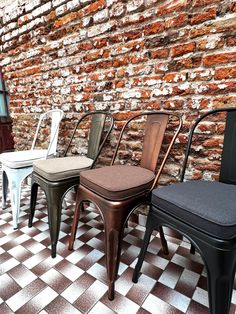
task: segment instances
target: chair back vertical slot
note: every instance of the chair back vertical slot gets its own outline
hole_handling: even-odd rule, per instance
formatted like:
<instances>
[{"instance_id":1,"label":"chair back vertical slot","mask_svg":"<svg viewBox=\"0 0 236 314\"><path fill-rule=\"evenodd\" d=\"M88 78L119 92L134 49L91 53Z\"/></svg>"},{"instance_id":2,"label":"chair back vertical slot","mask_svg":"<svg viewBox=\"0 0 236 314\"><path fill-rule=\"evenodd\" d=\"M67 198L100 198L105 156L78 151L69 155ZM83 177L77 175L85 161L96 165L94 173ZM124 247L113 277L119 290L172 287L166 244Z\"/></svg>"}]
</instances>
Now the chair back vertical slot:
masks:
<instances>
[{"instance_id":1,"label":"chair back vertical slot","mask_svg":"<svg viewBox=\"0 0 236 314\"><path fill-rule=\"evenodd\" d=\"M92 117L91 127L89 136L88 147L88 151L87 156L92 159L96 159L95 158L97 155L101 142L102 136L106 118L104 114L94 114Z\"/></svg>"},{"instance_id":2,"label":"chair back vertical slot","mask_svg":"<svg viewBox=\"0 0 236 314\"><path fill-rule=\"evenodd\" d=\"M227 112L224 140L221 165L219 181L224 183L235 184L236 184L236 112L234 111Z\"/></svg>"},{"instance_id":3,"label":"chair back vertical slot","mask_svg":"<svg viewBox=\"0 0 236 314\"><path fill-rule=\"evenodd\" d=\"M156 115L148 115L145 130L145 134L143 146L143 150L141 162L141 166L155 172L158 159L164 136L168 121L169 116L165 114L165 115L158 114Z\"/></svg>"}]
</instances>

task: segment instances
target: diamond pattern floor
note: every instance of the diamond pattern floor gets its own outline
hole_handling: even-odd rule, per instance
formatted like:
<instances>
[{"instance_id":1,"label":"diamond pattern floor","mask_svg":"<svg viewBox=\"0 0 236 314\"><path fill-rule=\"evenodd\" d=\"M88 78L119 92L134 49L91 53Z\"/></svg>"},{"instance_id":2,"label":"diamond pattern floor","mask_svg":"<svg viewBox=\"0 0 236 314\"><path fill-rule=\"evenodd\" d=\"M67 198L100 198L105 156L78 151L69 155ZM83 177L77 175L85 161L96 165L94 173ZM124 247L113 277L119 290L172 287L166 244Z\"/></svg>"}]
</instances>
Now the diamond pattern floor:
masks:
<instances>
[{"instance_id":1,"label":"diamond pattern floor","mask_svg":"<svg viewBox=\"0 0 236 314\"><path fill-rule=\"evenodd\" d=\"M144 263L138 284L134 284L131 279L133 271L142 242L145 229L144 227L131 222L125 232L119 275L116 285L116 296L114 301L109 301L106 294L107 285L103 244L104 233L101 218L93 208L87 208L82 215L73 252L67 250L67 245L73 213L73 204L70 203L67 210L63 210L60 237L58 245L58 253L55 259L50 258L50 245L46 203L43 192L39 193L36 212L33 227L28 229L27 211L29 207L30 190L28 185L23 185L19 230L13 230L10 202L6 210L0 210L0 313L5 314L15 313L23 314L88 313L92 314L133 313L177 314L184 313L193 314L208 313L208 307L206 275L202 260L198 254L190 256L188 243L172 237L167 237L170 252L168 256L162 255L160 241L157 235L153 235ZM236 291L234 289L230 313L236 313Z\"/></svg>"}]
</instances>

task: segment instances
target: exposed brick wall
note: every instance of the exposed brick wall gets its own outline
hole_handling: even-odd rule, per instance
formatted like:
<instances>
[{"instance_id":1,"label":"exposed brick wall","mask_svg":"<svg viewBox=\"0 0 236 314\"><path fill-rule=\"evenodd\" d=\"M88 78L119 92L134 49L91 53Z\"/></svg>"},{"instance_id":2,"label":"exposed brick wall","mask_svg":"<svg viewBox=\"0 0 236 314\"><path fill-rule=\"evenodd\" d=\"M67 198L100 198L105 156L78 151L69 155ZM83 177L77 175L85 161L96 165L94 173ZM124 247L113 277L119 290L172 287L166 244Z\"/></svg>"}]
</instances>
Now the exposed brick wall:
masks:
<instances>
[{"instance_id":1,"label":"exposed brick wall","mask_svg":"<svg viewBox=\"0 0 236 314\"><path fill-rule=\"evenodd\" d=\"M131 1L105 0L92 1L88 0L19 0L5 0L0 2L1 34L1 57L4 74L10 93L10 109L13 117L16 148L28 147L32 135L24 131L36 113L52 107L61 107L67 114L67 120L87 110L108 109L115 114L117 129L131 115L141 110L161 109L174 110L184 114L184 127L179 137L177 145L167 166L163 181L168 181L173 176L178 175L188 128L191 123L199 114L208 109L224 106L236 106L236 2L228 0L135 0ZM207 176L212 178L218 169L218 161L212 164L212 158L208 158ZM196 177L201 177L202 169L190 173ZM63 137L67 136L68 123L63 130Z\"/></svg>"}]
</instances>

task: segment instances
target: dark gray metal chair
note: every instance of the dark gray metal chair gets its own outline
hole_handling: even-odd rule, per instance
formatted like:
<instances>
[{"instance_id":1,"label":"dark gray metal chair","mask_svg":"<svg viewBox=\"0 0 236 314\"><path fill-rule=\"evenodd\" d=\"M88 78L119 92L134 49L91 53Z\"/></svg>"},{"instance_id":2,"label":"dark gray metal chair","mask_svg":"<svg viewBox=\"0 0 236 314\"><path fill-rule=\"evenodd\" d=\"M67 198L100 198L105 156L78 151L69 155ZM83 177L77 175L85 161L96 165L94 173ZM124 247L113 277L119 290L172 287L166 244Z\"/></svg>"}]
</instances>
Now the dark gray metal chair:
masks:
<instances>
[{"instance_id":1,"label":"dark gray metal chair","mask_svg":"<svg viewBox=\"0 0 236 314\"><path fill-rule=\"evenodd\" d=\"M89 169L93 167L113 127L113 116L108 112L97 111L84 114L77 122L70 140L63 157L38 161L33 164L30 207L29 222L29 227L32 227L32 223L34 215L37 196L38 186L42 188L46 195L52 250L52 257L56 257L56 249L60 228L62 204L65 194L73 187L78 185L80 181L80 173L82 170ZM88 143L87 156L83 155L67 156L71 145L75 140L76 133L78 130L88 132Z\"/></svg>"},{"instance_id":2,"label":"dark gray metal chair","mask_svg":"<svg viewBox=\"0 0 236 314\"><path fill-rule=\"evenodd\" d=\"M233 284L235 275L236 257L236 108L220 108L207 113L200 117L193 126L190 132L181 180L182 182L165 187L153 190L151 201L152 205L147 219L146 230L143 244L133 276L133 281L137 283L139 274L145 255L151 235L153 230L162 226L166 226L175 229L185 236L200 253L205 263L208 279L209 306L211 314L224 314L229 313ZM218 114L222 115L226 111L226 122L224 134L224 141L219 181L203 181L203 180L183 182L183 181L190 152L193 145L198 146L199 144L196 138L196 130L203 119L207 119L214 118ZM218 136L220 136L223 128L219 126ZM206 156L205 150L201 151L202 156Z\"/></svg>"}]
</instances>

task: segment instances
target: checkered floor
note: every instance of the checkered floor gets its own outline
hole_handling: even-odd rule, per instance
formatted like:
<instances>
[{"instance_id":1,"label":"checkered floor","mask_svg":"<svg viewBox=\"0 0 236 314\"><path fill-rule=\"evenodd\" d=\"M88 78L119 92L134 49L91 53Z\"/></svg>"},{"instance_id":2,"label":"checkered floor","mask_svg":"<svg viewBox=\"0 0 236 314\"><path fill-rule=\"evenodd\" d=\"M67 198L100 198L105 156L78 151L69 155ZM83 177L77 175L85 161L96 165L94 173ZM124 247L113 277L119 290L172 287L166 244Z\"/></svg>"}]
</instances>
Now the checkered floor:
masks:
<instances>
[{"instance_id":1,"label":"checkered floor","mask_svg":"<svg viewBox=\"0 0 236 314\"><path fill-rule=\"evenodd\" d=\"M124 237L122 255L119 271L119 277L116 283L116 295L114 301L109 301L106 294L107 286L103 241L104 237L102 221L97 212L91 208L86 209L82 215L73 252L67 250L67 245L73 213L73 204L69 204L68 209L63 211L60 238L58 245L58 253L55 259L50 258L50 245L46 203L43 192L39 193L36 215L32 229L27 227L27 211L29 207L29 186L23 185L19 230L13 230L10 204L8 202L8 208L0 211L0 313L6 314L11 313L33 314L60 313L66 314L75 313L105 314L116 313L138 313L173 314L184 313L193 314L208 313L207 283L205 270L200 255L190 255L188 243L172 237L167 237L170 252L168 256L162 255L160 241L157 235L153 236L147 253L138 284L134 284L131 279L133 271L142 242L145 228L130 221ZM235 313L236 307L236 290L234 290L230 314Z\"/></svg>"}]
</instances>

